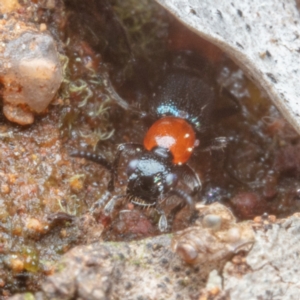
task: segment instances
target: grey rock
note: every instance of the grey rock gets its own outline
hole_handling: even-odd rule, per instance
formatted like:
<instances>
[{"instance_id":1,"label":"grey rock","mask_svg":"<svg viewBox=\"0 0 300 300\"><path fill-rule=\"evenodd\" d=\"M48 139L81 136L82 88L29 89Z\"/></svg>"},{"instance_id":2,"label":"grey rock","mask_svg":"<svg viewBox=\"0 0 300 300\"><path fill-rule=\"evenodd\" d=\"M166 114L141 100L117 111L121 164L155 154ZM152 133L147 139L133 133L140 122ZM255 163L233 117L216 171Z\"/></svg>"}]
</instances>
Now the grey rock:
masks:
<instances>
[{"instance_id":1,"label":"grey rock","mask_svg":"<svg viewBox=\"0 0 300 300\"><path fill-rule=\"evenodd\" d=\"M248 222L243 224L244 230L248 223L249 230L254 230L255 242L248 255L221 256L213 261L209 259L196 264L187 264L175 253L171 251L171 242L172 236L166 235L134 242L99 242L86 246L79 246L66 253L56 267L54 274L48 277L42 285L41 291L35 295L36 299L130 299L193 299L229 299L234 300L243 299L247 300L258 299L262 300L273 299L287 300L292 299L299 299L300 289L299 283L300 223L300 215L295 215L287 219L273 222L264 220L260 224ZM11 299L30 299L27 294L13 296ZM205 249L209 253L210 249Z\"/></svg>"},{"instance_id":2,"label":"grey rock","mask_svg":"<svg viewBox=\"0 0 300 300\"><path fill-rule=\"evenodd\" d=\"M212 269L221 270L220 262L212 262L200 268L198 266L186 265L176 254L172 252L170 247L171 237L167 235L136 242L124 243L97 243L86 246L80 246L73 249L65 255L57 265L55 274L47 278L42 287L43 296L47 299L122 299L150 299L188 299L199 294L200 289L205 287L205 281Z\"/></svg>"},{"instance_id":3,"label":"grey rock","mask_svg":"<svg viewBox=\"0 0 300 300\"><path fill-rule=\"evenodd\" d=\"M246 73L270 98L290 123L300 132L300 107L299 103L300 93L299 77L300 73L300 62L299 57L300 41L299 37L300 27L300 15L294 0L267 0L261 1L257 0L245 1L236 0L230 1L206 0L156 0L173 14L183 23L189 27L200 36L210 41L228 54Z\"/></svg>"},{"instance_id":4,"label":"grey rock","mask_svg":"<svg viewBox=\"0 0 300 300\"><path fill-rule=\"evenodd\" d=\"M228 262L225 267L223 273L223 289L229 293L232 300L241 299L241 294L243 299L278 299L282 300L299 299L300 291L299 278L300 264L299 260L300 250L300 219L297 214L284 221L276 224L272 224L270 228L262 228L255 233L256 242L246 258L246 263L249 268L249 272L241 276L235 271L236 269L232 262Z\"/></svg>"}]
</instances>

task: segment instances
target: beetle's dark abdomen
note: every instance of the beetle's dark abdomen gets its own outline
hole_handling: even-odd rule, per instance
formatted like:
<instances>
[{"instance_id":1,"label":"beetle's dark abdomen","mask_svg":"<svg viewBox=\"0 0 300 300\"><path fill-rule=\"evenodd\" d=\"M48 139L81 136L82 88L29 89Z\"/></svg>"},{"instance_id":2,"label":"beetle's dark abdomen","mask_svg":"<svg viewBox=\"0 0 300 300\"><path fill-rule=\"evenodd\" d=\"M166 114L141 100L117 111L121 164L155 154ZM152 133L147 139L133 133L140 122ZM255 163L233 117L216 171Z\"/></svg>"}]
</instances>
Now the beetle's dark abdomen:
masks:
<instances>
[{"instance_id":1,"label":"beetle's dark abdomen","mask_svg":"<svg viewBox=\"0 0 300 300\"><path fill-rule=\"evenodd\" d=\"M165 115L169 115L182 118L188 120L194 126L197 131L200 131L207 122L210 116L214 102L214 94L213 87L209 86L203 79L193 72L179 69L169 73L158 90L151 104L153 113L157 115L158 118Z\"/></svg>"}]
</instances>

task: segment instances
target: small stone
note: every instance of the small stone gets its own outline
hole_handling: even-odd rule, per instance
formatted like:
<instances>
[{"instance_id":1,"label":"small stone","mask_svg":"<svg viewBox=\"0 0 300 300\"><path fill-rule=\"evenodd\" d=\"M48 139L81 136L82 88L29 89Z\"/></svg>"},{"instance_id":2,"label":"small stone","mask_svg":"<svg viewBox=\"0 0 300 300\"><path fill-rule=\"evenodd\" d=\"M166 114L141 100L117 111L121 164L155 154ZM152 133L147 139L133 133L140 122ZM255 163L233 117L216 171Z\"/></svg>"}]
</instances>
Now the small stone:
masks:
<instances>
[{"instance_id":1,"label":"small stone","mask_svg":"<svg viewBox=\"0 0 300 300\"><path fill-rule=\"evenodd\" d=\"M242 263L243 261L242 262L242 257L238 255L234 256L232 259L232 263L237 264L237 265Z\"/></svg>"},{"instance_id":2,"label":"small stone","mask_svg":"<svg viewBox=\"0 0 300 300\"><path fill-rule=\"evenodd\" d=\"M207 293L202 293L204 294L200 295L199 300L208 300L208 296Z\"/></svg>"},{"instance_id":3,"label":"small stone","mask_svg":"<svg viewBox=\"0 0 300 300\"><path fill-rule=\"evenodd\" d=\"M64 238L67 236L67 232L66 229L62 229L60 232L60 236L63 238Z\"/></svg>"},{"instance_id":4,"label":"small stone","mask_svg":"<svg viewBox=\"0 0 300 300\"><path fill-rule=\"evenodd\" d=\"M84 180L84 175L80 174L79 175L75 175L71 177L69 181L71 189L75 191L78 191L82 189L83 187L84 182L83 178Z\"/></svg>"},{"instance_id":5,"label":"small stone","mask_svg":"<svg viewBox=\"0 0 300 300\"><path fill-rule=\"evenodd\" d=\"M277 219L275 215L269 215L268 218L270 222L274 223L276 220Z\"/></svg>"},{"instance_id":6,"label":"small stone","mask_svg":"<svg viewBox=\"0 0 300 300\"><path fill-rule=\"evenodd\" d=\"M2 289L5 285L5 281L4 280L0 278L0 286Z\"/></svg>"},{"instance_id":7,"label":"small stone","mask_svg":"<svg viewBox=\"0 0 300 300\"><path fill-rule=\"evenodd\" d=\"M47 0L46 3L47 10L48 9L54 9L55 7L55 0Z\"/></svg>"},{"instance_id":8,"label":"small stone","mask_svg":"<svg viewBox=\"0 0 300 300\"><path fill-rule=\"evenodd\" d=\"M24 269L24 262L20 259L17 257L12 257L10 261L10 266L13 271L17 273L19 273L23 271Z\"/></svg>"},{"instance_id":9,"label":"small stone","mask_svg":"<svg viewBox=\"0 0 300 300\"><path fill-rule=\"evenodd\" d=\"M234 205L234 209L236 213L237 216L244 219L248 219L252 218L256 215L258 215L263 212L264 208L265 201L261 198L261 196L256 193L252 192L240 192L231 199L231 203Z\"/></svg>"},{"instance_id":10,"label":"small stone","mask_svg":"<svg viewBox=\"0 0 300 300\"><path fill-rule=\"evenodd\" d=\"M12 230L12 234L15 236L21 236L23 231L23 227L19 224L15 224L14 228Z\"/></svg>"},{"instance_id":11,"label":"small stone","mask_svg":"<svg viewBox=\"0 0 300 300\"><path fill-rule=\"evenodd\" d=\"M10 191L10 189L8 185L6 184L2 184L1 187L1 193L4 194L8 194Z\"/></svg>"},{"instance_id":12,"label":"small stone","mask_svg":"<svg viewBox=\"0 0 300 300\"><path fill-rule=\"evenodd\" d=\"M215 296L219 294L220 292L220 288L216 287L213 287L213 288L209 290L209 294L213 296Z\"/></svg>"},{"instance_id":13,"label":"small stone","mask_svg":"<svg viewBox=\"0 0 300 300\"><path fill-rule=\"evenodd\" d=\"M242 237L240 228L236 227L232 227L234 228L230 228L226 233L226 242L230 243L234 243L240 240Z\"/></svg>"},{"instance_id":14,"label":"small stone","mask_svg":"<svg viewBox=\"0 0 300 300\"><path fill-rule=\"evenodd\" d=\"M207 215L203 218L203 227L211 228L212 229L219 230L221 226L222 220L219 216L211 214Z\"/></svg>"},{"instance_id":15,"label":"small stone","mask_svg":"<svg viewBox=\"0 0 300 300\"><path fill-rule=\"evenodd\" d=\"M262 221L262 220L261 216L257 216L252 220L256 223L261 223Z\"/></svg>"},{"instance_id":16,"label":"small stone","mask_svg":"<svg viewBox=\"0 0 300 300\"><path fill-rule=\"evenodd\" d=\"M19 8L20 6L18 2L18 0L1 0L0 3L0 10L1 14L8 13L13 11Z\"/></svg>"},{"instance_id":17,"label":"small stone","mask_svg":"<svg viewBox=\"0 0 300 300\"><path fill-rule=\"evenodd\" d=\"M12 295L11 294L9 290L5 290L5 288L2 292L2 294L4 297L8 297Z\"/></svg>"},{"instance_id":18,"label":"small stone","mask_svg":"<svg viewBox=\"0 0 300 300\"><path fill-rule=\"evenodd\" d=\"M28 125L33 123L34 121L34 115L32 112L24 110L23 108L5 103L3 107L3 112L5 116L9 121L20 124L21 125Z\"/></svg>"},{"instance_id":19,"label":"small stone","mask_svg":"<svg viewBox=\"0 0 300 300\"><path fill-rule=\"evenodd\" d=\"M47 30L47 25L45 23L41 23L40 26L40 31L42 31L42 32Z\"/></svg>"},{"instance_id":20,"label":"small stone","mask_svg":"<svg viewBox=\"0 0 300 300\"><path fill-rule=\"evenodd\" d=\"M221 289L222 289L222 279L218 273L218 271L216 270L212 270L214 271L211 271L207 280L206 289L211 295L215 295L219 294Z\"/></svg>"},{"instance_id":21,"label":"small stone","mask_svg":"<svg viewBox=\"0 0 300 300\"><path fill-rule=\"evenodd\" d=\"M27 222L26 227L28 229L38 233L42 233L44 230L44 226L39 220L34 218L30 218Z\"/></svg>"},{"instance_id":22,"label":"small stone","mask_svg":"<svg viewBox=\"0 0 300 300\"><path fill-rule=\"evenodd\" d=\"M14 184L17 178L17 175L15 174L11 174L11 173L7 175L9 182L9 183Z\"/></svg>"},{"instance_id":23,"label":"small stone","mask_svg":"<svg viewBox=\"0 0 300 300\"><path fill-rule=\"evenodd\" d=\"M195 221L195 226L190 227L180 232L176 232L173 237L172 244L172 248L187 264L204 264L210 261L220 261L224 259L229 255L241 251L249 251L255 240L254 237L254 233L250 223L237 223L236 220L229 209L218 203L214 203L208 206L203 206L197 205L196 208L199 214L199 219ZM215 228L207 227L207 215L209 220L211 216L213 216L212 220L217 220L217 222L212 222L212 224L221 224Z\"/></svg>"}]
</instances>

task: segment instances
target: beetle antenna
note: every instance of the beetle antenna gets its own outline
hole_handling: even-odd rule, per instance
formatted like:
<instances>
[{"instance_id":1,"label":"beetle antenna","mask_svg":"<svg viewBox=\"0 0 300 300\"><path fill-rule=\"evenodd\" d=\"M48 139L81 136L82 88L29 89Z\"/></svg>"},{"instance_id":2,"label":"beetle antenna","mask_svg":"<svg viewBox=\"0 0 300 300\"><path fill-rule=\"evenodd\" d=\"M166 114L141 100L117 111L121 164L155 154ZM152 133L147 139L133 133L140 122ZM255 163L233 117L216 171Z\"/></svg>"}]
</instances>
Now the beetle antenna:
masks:
<instances>
[{"instance_id":1,"label":"beetle antenna","mask_svg":"<svg viewBox=\"0 0 300 300\"><path fill-rule=\"evenodd\" d=\"M91 161L92 161L101 165L107 169L107 170L112 171L112 164L105 158L99 154L93 152L85 151L80 150L80 151L75 150L69 154L71 155L69 156L76 157L84 158Z\"/></svg>"}]
</instances>

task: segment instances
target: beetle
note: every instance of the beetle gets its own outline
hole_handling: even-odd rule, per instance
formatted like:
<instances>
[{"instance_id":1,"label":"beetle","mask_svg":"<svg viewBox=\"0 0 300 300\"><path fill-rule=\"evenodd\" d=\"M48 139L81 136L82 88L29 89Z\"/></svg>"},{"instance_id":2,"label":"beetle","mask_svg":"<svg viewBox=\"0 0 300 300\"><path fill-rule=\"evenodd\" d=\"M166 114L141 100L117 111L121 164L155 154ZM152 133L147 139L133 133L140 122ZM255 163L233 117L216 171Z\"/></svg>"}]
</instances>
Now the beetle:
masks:
<instances>
[{"instance_id":1,"label":"beetle","mask_svg":"<svg viewBox=\"0 0 300 300\"><path fill-rule=\"evenodd\" d=\"M131 157L127 163L126 172L128 179L126 193L132 203L141 207L154 207L160 215L158 226L161 231L166 231L169 226L162 205L169 197L176 196L182 200L176 206L173 211L177 211L187 204L193 209L194 203L193 197L201 190L201 182L197 174L188 164L189 159L193 153L195 147L199 145L199 139L210 117L214 104L214 90L197 71L191 68L176 67L168 70L164 80L149 103L149 114L155 120L146 133L143 143L123 143L118 146L114 160L110 162L100 154L84 151L75 151L70 155L88 159L101 165L111 173L111 177L108 187L109 193L114 191L115 183L118 179L118 168L121 156L126 155ZM111 214L116 204L125 195L114 195L107 203L104 208L105 214Z\"/></svg>"}]
</instances>

